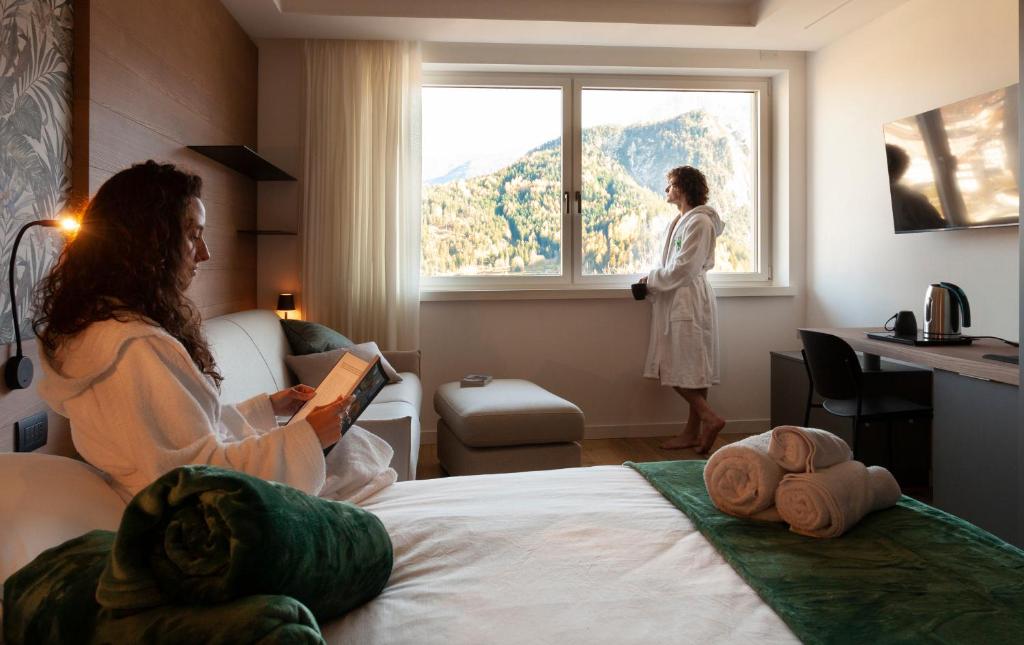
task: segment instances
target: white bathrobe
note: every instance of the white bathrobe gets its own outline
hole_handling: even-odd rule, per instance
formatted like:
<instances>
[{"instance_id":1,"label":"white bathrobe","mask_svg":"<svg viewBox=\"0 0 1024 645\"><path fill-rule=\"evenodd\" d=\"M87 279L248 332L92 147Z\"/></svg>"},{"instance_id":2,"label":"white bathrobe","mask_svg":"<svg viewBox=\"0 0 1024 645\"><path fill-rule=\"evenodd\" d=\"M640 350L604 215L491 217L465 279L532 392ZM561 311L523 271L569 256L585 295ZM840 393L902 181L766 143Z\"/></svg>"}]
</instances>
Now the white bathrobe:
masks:
<instances>
[{"instance_id":1,"label":"white bathrobe","mask_svg":"<svg viewBox=\"0 0 1024 645\"><path fill-rule=\"evenodd\" d=\"M169 469L188 464L207 464L225 467L291 486L310 494L326 493L324 485L337 490L328 474L321 444L311 425L305 420L278 427L269 397L264 394L235 405L222 405L211 381L196 368L183 345L159 327L139 320L124 322L109 320L94 323L65 344L58 357L61 362L59 371L44 358L39 394L54 410L70 419L73 444L84 459L110 476L114 487L126 501ZM386 475L375 483L387 485L395 479ZM387 443L371 435L371 441ZM352 428L341 443L351 438Z\"/></svg>"},{"instance_id":2,"label":"white bathrobe","mask_svg":"<svg viewBox=\"0 0 1024 645\"><path fill-rule=\"evenodd\" d=\"M719 382L719 369L716 302L714 293L706 277L706 272L714 267L716 239L724 229L724 224L712 208L703 204L676 218L670 226L664 247L661 266L648 274L648 290L653 302L649 348L644 370L644 377L659 379L663 385L700 389Z\"/></svg>"}]
</instances>

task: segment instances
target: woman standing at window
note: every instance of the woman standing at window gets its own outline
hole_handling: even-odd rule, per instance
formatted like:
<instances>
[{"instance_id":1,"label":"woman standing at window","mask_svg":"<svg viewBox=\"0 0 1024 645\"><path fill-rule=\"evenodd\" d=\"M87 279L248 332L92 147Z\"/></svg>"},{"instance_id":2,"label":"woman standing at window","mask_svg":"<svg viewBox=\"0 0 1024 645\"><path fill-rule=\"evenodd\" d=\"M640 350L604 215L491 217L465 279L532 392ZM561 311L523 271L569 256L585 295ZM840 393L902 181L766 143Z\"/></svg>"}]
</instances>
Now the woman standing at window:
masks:
<instances>
[{"instance_id":1,"label":"woman standing at window","mask_svg":"<svg viewBox=\"0 0 1024 645\"><path fill-rule=\"evenodd\" d=\"M700 171L690 166L673 168L668 174L667 201L677 206L679 213L669 226L660 266L641 279L646 284L653 301L650 343L644 373L645 378L660 379L661 384L671 387L689 403L689 416L681 433L661 445L666 449L697 448L698 452L707 453L726 422L708 403L707 394L710 386L719 382L716 298L705 274L714 266L716 239L723 231L724 225L716 212L706 204L709 190L706 179Z\"/></svg>"}]
</instances>

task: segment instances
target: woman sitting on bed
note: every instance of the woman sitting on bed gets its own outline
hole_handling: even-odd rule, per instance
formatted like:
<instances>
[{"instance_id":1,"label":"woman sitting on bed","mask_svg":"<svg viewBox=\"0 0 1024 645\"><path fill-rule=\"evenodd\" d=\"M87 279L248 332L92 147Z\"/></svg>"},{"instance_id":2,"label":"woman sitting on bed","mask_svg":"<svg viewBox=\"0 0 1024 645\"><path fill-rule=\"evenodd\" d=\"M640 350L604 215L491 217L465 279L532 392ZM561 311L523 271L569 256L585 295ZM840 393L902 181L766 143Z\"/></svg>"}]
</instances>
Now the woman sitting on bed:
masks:
<instances>
[{"instance_id":1,"label":"woman sitting on bed","mask_svg":"<svg viewBox=\"0 0 1024 645\"><path fill-rule=\"evenodd\" d=\"M52 272L41 283L39 312L33 324L42 348L43 377L38 392L53 409L70 419L72 442L85 460L107 473L121 496L129 498L166 471L185 464L212 464L284 483L314 495L322 490L328 475L323 449L340 440L340 418L349 403L344 397L313 411L303 420L278 428L275 416L291 414L316 392L312 387L301 385L232 405L221 405L218 397L221 378L204 335L198 310L185 294L200 264L211 258L204 238L205 208L200 200L201 178L149 160L114 175L101 187L85 211L80 233L64 250Z\"/></svg>"}]
</instances>

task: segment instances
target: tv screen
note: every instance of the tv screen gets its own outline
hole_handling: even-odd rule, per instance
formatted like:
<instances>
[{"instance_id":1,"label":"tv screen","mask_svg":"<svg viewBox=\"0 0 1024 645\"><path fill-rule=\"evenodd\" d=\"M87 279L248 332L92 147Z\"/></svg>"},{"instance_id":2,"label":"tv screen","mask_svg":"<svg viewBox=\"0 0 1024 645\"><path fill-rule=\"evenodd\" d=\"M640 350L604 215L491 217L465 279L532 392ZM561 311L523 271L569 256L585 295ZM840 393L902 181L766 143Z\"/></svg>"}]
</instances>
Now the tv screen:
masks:
<instances>
[{"instance_id":1,"label":"tv screen","mask_svg":"<svg viewBox=\"0 0 1024 645\"><path fill-rule=\"evenodd\" d=\"M1018 88L1016 84L885 124L884 131L895 233L900 233L1016 225L1019 221L1018 164Z\"/></svg>"}]
</instances>

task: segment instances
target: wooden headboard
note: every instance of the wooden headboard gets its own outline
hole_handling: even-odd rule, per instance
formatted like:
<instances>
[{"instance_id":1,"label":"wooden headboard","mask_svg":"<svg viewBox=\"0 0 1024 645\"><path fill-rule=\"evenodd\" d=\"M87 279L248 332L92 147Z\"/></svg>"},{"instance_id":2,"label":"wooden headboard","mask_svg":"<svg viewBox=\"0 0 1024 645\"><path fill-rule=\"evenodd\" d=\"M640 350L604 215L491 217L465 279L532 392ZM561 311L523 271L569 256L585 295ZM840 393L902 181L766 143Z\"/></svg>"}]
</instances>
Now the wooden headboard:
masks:
<instances>
[{"instance_id":1,"label":"wooden headboard","mask_svg":"<svg viewBox=\"0 0 1024 645\"><path fill-rule=\"evenodd\" d=\"M135 0L75 0L73 4L74 80L70 119L58 127L72 130L71 190L77 201L92 194L108 177L132 164L150 159L178 164L204 178L203 196L207 211L207 239L213 258L202 266L190 293L205 318L256 307L257 242L253 235L237 234L238 229L256 229L256 189L254 181L186 148L190 145L244 144L256 148L258 49L218 0L185 0L181 2L139 2ZM12 393L0 384L0 451L12 451L15 421L46 408L33 387ZM49 412L49 443L41 452L72 453L66 420ZM36 343L29 339L24 348L40 373ZM18 251L20 258L31 241L27 235ZM7 345L2 358L14 353L13 345Z\"/></svg>"}]
</instances>

